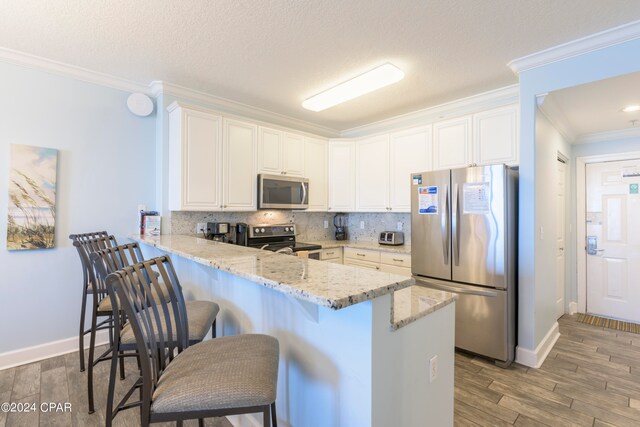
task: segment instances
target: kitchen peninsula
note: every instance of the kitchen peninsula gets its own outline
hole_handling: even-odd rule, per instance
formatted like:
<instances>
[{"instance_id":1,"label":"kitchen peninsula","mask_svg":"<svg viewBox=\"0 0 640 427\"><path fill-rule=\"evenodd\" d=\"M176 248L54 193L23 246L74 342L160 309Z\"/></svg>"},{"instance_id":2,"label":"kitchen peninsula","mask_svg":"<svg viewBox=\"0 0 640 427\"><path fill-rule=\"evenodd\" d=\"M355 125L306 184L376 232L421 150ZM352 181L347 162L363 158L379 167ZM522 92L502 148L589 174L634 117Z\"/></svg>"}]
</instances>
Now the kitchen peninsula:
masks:
<instances>
[{"instance_id":1,"label":"kitchen peninsula","mask_svg":"<svg viewBox=\"0 0 640 427\"><path fill-rule=\"evenodd\" d=\"M278 387L277 410L280 426L424 426L425 420L431 425L453 425L454 314L456 297L449 293L417 287L412 278L351 266L341 265L211 241L187 235L164 235L156 237L131 237L142 244L145 257L170 254L187 299L211 299L221 305L221 312L218 318L218 336L255 332L270 334L279 340L281 354ZM437 356L437 378L429 378L430 361ZM237 425L253 425L254 419L237 419Z\"/></svg>"}]
</instances>

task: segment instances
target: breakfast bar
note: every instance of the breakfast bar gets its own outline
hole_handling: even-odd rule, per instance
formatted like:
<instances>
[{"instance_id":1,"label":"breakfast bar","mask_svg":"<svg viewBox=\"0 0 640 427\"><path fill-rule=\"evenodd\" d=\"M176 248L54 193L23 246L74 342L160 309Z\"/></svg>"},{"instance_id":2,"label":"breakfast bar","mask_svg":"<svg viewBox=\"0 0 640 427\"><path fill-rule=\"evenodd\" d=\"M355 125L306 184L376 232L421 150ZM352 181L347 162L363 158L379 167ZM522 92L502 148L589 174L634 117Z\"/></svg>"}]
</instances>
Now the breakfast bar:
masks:
<instances>
[{"instance_id":1,"label":"breakfast bar","mask_svg":"<svg viewBox=\"0 0 640 427\"><path fill-rule=\"evenodd\" d=\"M279 426L423 426L426 419L436 425L453 425L454 320L455 294L415 286L412 278L350 266L336 264L211 241L188 235L163 235L155 237L131 236L140 243L146 257L170 254L186 298L215 301L222 308L218 318L218 336L258 332L275 336L280 344L277 410ZM246 416L232 419L234 425L254 425L254 418ZM435 375L430 373L430 366L435 366Z\"/></svg>"}]
</instances>

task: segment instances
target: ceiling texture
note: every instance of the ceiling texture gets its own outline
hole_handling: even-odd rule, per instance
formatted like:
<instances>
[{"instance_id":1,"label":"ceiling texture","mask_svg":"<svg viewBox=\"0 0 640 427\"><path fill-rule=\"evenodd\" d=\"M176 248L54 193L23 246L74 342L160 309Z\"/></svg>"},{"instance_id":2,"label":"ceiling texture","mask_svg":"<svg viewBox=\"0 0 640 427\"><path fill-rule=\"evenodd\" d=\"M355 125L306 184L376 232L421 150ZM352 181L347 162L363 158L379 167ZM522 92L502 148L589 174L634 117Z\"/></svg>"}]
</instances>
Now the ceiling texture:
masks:
<instances>
[{"instance_id":1,"label":"ceiling texture","mask_svg":"<svg viewBox=\"0 0 640 427\"><path fill-rule=\"evenodd\" d=\"M0 47L11 49L146 84L158 79L340 131L478 93L517 83L517 78L506 65L510 60L626 23L640 19L640 1L633 0L216 0L0 0ZM392 62L406 72L405 79L386 88L319 113L304 110L300 105L304 99L385 62Z\"/></svg>"}]
</instances>

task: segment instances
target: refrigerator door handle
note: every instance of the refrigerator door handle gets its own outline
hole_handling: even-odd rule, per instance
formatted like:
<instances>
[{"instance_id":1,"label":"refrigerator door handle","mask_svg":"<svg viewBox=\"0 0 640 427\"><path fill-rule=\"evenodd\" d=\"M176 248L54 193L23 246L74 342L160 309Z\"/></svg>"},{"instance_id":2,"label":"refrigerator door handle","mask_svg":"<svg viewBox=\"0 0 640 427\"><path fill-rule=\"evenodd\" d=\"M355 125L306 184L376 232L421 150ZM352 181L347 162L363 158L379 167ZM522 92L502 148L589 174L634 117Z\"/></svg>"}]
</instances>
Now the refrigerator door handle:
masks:
<instances>
[{"instance_id":1,"label":"refrigerator door handle","mask_svg":"<svg viewBox=\"0 0 640 427\"><path fill-rule=\"evenodd\" d=\"M488 297L497 297L497 292L488 290L482 290L477 287L457 286L453 284L444 284L434 281L421 281L419 277L414 276L415 281L424 283L427 287L445 291L450 292L454 292L460 294L474 295Z\"/></svg>"},{"instance_id":2,"label":"refrigerator door handle","mask_svg":"<svg viewBox=\"0 0 640 427\"><path fill-rule=\"evenodd\" d=\"M454 241L452 251L453 249L453 257L455 265L459 266L460 239L459 232L459 191L458 184L454 184L454 195L452 195L453 203L453 211L452 220L453 228L452 232Z\"/></svg>"},{"instance_id":3,"label":"refrigerator door handle","mask_svg":"<svg viewBox=\"0 0 640 427\"><path fill-rule=\"evenodd\" d=\"M445 198L444 203L444 212L442 213L441 224L441 228L443 248L443 254L444 264L447 265L449 264L450 233L449 224L449 215L450 217L449 208L449 189L446 185L444 195Z\"/></svg>"}]
</instances>

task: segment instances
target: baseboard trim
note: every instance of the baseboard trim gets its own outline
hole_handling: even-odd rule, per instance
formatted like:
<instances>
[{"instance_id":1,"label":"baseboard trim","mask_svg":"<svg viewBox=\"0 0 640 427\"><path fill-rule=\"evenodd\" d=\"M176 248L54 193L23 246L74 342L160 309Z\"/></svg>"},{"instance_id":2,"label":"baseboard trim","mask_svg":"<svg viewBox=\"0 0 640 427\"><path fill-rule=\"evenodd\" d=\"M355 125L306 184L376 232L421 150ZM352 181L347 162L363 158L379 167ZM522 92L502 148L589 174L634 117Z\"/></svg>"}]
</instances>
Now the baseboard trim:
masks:
<instances>
[{"instance_id":1,"label":"baseboard trim","mask_svg":"<svg viewBox=\"0 0 640 427\"><path fill-rule=\"evenodd\" d=\"M538 368L541 366L558 339L560 335L558 322L555 322L551 329L548 332L534 351L520 347L521 346L516 347L516 362L529 367Z\"/></svg>"},{"instance_id":2,"label":"baseboard trim","mask_svg":"<svg viewBox=\"0 0 640 427\"><path fill-rule=\"evenodd\" d=\"M238 427L261 427L262 425L261 421L258 421L255 417L250 414L241 414L239 415L234 415L226 417L233 426Z\"/></svg>"},{"instance_id":3,"label":"baseboard trim","mask_svg":"<svg viewBox=\"0 0 640 427\"><path fill-rule=\"evenodd\" d=\"M0 354L0 370L6 369L35 362L45 359L77 351L78 347L78 336L69 338L6 352ZM96 346L100 346L108 343L108 331L98 331L96 338ZM89 348L88 341L88 336L87 336L85 348Z\"/></svg>"},{"instance_id":4,"label":"baseboard trim","mask_svg":"<svg viewBox=\"0 0 640 427\"><path fill-rule=\"evenodd\" d=\"M578 311L578 303L576 302L570 302L569 305L569 314L572 315L576 314Z\"/></svg>"}]
</instances>

